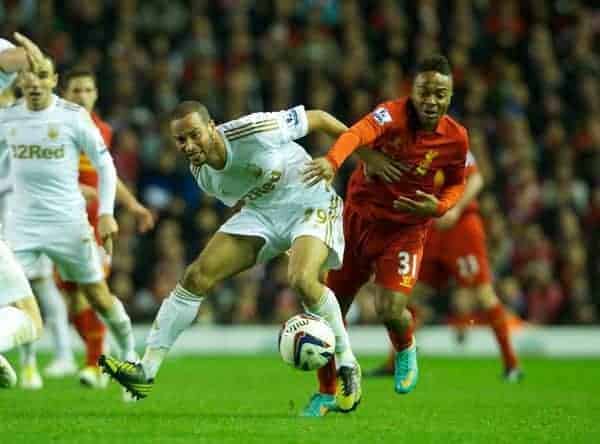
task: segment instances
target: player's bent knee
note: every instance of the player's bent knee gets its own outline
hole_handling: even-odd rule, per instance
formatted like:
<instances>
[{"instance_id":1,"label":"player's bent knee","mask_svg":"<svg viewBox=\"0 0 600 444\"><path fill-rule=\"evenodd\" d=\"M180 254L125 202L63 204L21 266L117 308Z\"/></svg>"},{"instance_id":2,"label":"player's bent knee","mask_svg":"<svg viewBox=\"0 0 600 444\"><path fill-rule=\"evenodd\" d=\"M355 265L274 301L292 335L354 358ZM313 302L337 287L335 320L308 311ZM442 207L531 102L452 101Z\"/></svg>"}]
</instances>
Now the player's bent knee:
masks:
<instances>
[{"instance_id":1,"label":"player's bent knee","mask_svg":"<svg viewBox=\"0 0 600 444\"><path fill-rule=\"evenodd\" d=\"M104 311L112 306L114 296L111 294L105 281L99 281L99 282L79 284L81 290L88 302L92 305L94 309Z\"/></svg>"},{"instance_id":2,"label":"player's bent knee","mask_svg":"<svg viewBox=\"0 0 600 444\"><path fill-rule=\"evenodd\" d=\"M200 295L205 294L214 288L217 282L217 280L214 273L211 273L207 266L198 260L187 267L182 280L182 284L185 289L195 294Z\"/></svg>"},{"instance_id":3,"label":"player's bent knee","mask_svg":"<svg viewBox=\"0 0 600 444\"><path fill-rule=\"evenodd\" d=\"M301 294L304 303L310 306L317 304L322 296L321 292L317 289L322 287L318 279L318 274L316 275L306 270L290 270L288 277L290 287L297 291Z\"/></svg>"},{"instance_id":4,"label":"player's bent knee","mask_svg":"<svg viewBox=\"0 0 600 444\"><path fill-rule=\"evenodd\" d=\"M474 289L479 305L486 309L491 308L498 304L499 300L496 295L495 291L492 285L488 283L486 283L479 286Z\"/></svg>"}]
</instances>

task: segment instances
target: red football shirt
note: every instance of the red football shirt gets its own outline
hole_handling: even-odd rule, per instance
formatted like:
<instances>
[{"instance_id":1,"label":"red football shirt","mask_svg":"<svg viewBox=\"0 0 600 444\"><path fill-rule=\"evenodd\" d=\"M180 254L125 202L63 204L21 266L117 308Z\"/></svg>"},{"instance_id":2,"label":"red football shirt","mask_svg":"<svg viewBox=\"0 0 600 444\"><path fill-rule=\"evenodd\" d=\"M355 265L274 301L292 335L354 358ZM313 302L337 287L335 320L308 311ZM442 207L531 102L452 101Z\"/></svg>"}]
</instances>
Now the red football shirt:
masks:
<instances>
[{"instance_id":1,"label":"red football shirt","mask_svg":"<svg viewBox=\"0 0 600 444\"><path fill-rule=\"evenodd\" d=\"M81 153L79 163L79 183L98 189L98 175L94 167L85 153ZM112 139L112 129L109 124L102 120L96 113L92 112L91 117L94 123L100 131L106 145L110 150ZM99 204L97 198L88 204L87 209L88 219L96 232L98 220Z\"/></svg>"},{"instance_id":2,"label":"red football shirt","mask_svg":"<svg viewBox=\"0 0 600 444\"><path fill-rule=\"evenodd\" d=\"M368 179L364 176L362 161L353 173L347 188L346 204L353 206L366 218L388 220L409 224L422 223L426 221L423 217L393 209L393 201L402 196L420 200L416 194L417 190L436 195L441 200L437 215L442 215L450 207L454 205L464 190L466 157L468 150L468 136L465 128L447 115L441 118L436 129L432 133L411 129L409 116L414 113L408 97L382 103L371 113L363 118L339 138L326 157L337 167L355 149L364 145L383 152L411 169L404 173L401 180L393 183L387 183L377 178Z\"/></svg>"}]
</instances>

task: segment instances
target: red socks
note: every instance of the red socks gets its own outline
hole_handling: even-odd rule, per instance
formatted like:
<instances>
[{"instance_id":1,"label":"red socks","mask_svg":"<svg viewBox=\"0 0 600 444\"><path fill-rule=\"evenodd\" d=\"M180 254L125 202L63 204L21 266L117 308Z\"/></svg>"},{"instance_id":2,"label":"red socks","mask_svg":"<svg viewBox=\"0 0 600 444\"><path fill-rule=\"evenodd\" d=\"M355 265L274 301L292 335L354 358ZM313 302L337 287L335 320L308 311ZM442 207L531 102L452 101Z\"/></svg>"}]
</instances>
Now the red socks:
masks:
<instances>
[{"instance_id":1,"label":"red socks","mask_svg":"<svg viewBox=\"0 0 600 444\"><path fill-rule=\"evenodd\" d=\"M103 351L103 347L106 334L106 327L91 308L87 308L73 317L72 321L77 331L85 344L86 350L86 366L98 366L98 360Z\"/></svg>"},{"instance_id":2,"label":"red socks","mask_svg":"<svg viewBox=\"0 0 600 444\"><path fill-rule=\"evenodd\" d=\"M518 361L510 340L510 336L508 324L508 318L505 310L502 304L500 303L490 309L486 312L488 323L493 330L500 348L504 365L507 370L518 367Z\"/></svg>"}]
</instances>

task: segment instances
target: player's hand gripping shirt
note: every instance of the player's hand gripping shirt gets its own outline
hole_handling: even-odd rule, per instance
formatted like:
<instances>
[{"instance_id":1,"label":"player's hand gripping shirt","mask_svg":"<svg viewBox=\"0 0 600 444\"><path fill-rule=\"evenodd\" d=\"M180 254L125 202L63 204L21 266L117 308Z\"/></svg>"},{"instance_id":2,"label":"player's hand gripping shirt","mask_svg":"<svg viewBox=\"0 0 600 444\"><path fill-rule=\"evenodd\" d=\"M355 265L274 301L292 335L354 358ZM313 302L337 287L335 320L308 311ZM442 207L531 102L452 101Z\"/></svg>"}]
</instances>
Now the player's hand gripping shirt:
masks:
<instances>
[{"instance_id":1,"label":"player's hand gripping shirt","mask_svg":"<svg viewBox=\"0 0 600 444\"><path fill-rule=\"evenodd\" d=\"M436 195L440 201L437 215L442 215L447 209L455 204L464 189L465 162L468 149L468 136L465 128L447 115L442 117L435 131L429 133L411 129L412 112L408 97L381 104L371 113L363 118L339 139L329 152L328 157L337 167L350 154L344 147L344 138L350 138L350 147L369 146L373 149L380 151L411 168L398 182L388 183L376 178L366 178L361 164L356 168L348 185L346 203L356 207L364 217L376 220L388 220L408 224L423 223L424 219L419 216L395 210L391 203L399 197L403 196L418 200L417 190Z\"/></svg>"},{"instance_id":2,"label":"player's hand gripping shirt","mask_svg":"<svg viewBox=\"0 0 600 444\"><path fill-rule=\"evenodd\" d=\"M307 193L319 193L327 186L322 183L310 189L303 185L301 178L301 170L310 158L303 147L293 141L306 135L308 131L308 120L303 105L285 111L266 113L256 113L222 124L217 127L224 139L227 155L225 167L221 170L216 170L207 165L199 167L191 166L192 172L202 190L216 197L228 206L232 206L241 201L247 206L257 208L269 208L275 206L292 204L299 201L306 202Z\"/></svg>"},{"instance_id":3,"label":"player's hand gripping shirt","mask_svg":"<svg viewBox=\"0 0 600 444\"><path fill-rule=\"evenodd\" d=\"M29 111L24 101L0 111L0 151L10 149L15 189L14 204L12 208L12 216L16 224L23 224L33 222L53 224L72 221L78 217L85 217L85 203L78 186L78 168L80 151L84 151L88 156L99 172L104 190L101 194L100 210L101 214L113 214L116 189L116 175L112 159L97 128L93 124L86 110L79 106L53 95L51 105L46 109L39 111Z\"/></svg>"}]
</instances>

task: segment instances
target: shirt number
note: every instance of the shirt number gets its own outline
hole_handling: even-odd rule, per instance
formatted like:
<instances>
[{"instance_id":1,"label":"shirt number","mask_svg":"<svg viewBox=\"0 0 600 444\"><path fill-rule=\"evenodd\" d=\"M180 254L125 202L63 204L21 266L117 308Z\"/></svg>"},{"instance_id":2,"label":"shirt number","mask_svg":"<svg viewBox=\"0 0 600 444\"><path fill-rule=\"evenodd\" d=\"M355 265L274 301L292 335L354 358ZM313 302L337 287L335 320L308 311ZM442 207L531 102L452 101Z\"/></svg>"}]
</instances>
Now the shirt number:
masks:
<instances>
[{"instance_id":1,"label":"shirt number","mask_svg":"<svg viewBox=\"0 0 600 444\"><path fill-rule=\"evenodd\" d=\"M398 273L403 276L410 276L416 279L417 275L417 254L411 254L405 251L398 252Z\"/></svg>"}]
</instances>

